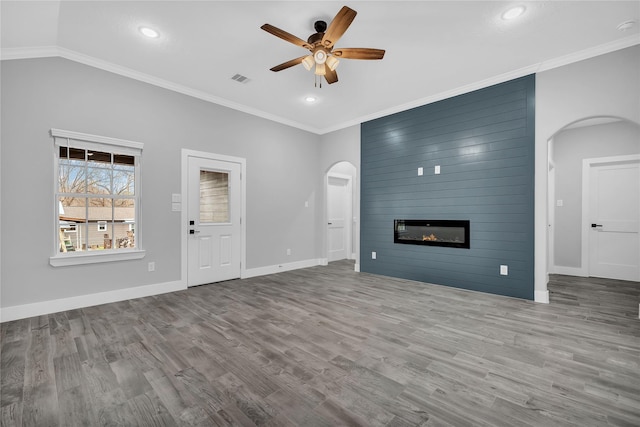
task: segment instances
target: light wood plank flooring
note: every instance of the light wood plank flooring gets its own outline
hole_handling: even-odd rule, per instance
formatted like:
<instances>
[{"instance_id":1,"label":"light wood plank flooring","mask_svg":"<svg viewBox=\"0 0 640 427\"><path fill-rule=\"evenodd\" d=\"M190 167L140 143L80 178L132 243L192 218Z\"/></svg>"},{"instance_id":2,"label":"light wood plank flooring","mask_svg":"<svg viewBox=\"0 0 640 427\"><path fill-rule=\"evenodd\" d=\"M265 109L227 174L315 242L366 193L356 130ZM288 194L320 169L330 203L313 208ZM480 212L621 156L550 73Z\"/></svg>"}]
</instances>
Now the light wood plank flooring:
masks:
<instances>
[{"instance_id":1,"label":"light wood plank flooring","mask_svg":"<svg viewBox=\"0 0 640 427\"><path fill-rule=\"evenodd\" d=\"M354 272L352 262L343 261L325 266L203 286L179 292L70 311L1 324L1 420L3 426L161 426L165 425L318 426L343 425L384 426L581 426L640 426L640 322L637 318L640 283L552 276L551 305Z\"/></svg>"}]
</instances>

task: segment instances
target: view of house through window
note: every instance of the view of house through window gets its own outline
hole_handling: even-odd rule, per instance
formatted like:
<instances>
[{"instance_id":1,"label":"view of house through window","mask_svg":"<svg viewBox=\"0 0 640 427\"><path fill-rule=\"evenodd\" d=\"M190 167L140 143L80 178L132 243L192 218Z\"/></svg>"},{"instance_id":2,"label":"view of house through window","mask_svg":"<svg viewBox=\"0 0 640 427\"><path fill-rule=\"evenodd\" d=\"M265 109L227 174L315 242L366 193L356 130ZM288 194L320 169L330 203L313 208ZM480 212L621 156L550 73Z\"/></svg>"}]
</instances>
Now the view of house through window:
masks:
<instances>
[{"instance_id":1,"label":"view of house through window","mask_svg":"<svg viewBox=\"0 0 640 427\"><path fill-rule=\"evenodd\" d=\"M64 252L132 248L136 247L135 240L136 200L135 187L135 156L118 154L110 152L64 146L59 146L58 175L59 251Z\"/></svg>"}]
</instances>

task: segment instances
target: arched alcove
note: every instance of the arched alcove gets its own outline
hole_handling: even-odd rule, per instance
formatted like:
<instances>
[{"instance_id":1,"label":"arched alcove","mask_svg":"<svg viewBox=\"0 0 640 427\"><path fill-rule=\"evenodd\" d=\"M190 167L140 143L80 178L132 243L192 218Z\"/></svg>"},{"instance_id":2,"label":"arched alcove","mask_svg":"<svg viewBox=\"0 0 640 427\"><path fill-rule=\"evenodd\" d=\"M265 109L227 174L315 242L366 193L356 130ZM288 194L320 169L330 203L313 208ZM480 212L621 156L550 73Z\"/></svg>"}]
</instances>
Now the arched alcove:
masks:
<instances>
[{"instance_id":1,"label":"arched alcove","mask_svg":"<svg viewBox=\"0 0 640 427\"><path fill-rule=\"evenodd\" d=\"M589 206L590 182L589 178L590 170L594 165L603 164L625 163L636 158L640 159L640 124L622 118L611 116L597 116L577 120L567 124L554 133L548 141L548 267L549 273L565 274L584 277L598 274L590 274L590 251L595 243L591 234L597 230L591 230L589 221L594 217ZM627 185L610 190L621 194L616 199L624 199ZM638 184L632 182L628 185Z\"/></svg>"},{"instance_id":2,"label":"arched alcove","mask_svg":"<svg viewBox=\"0 0 640 427\"><path fill-rule=\"evenodd\" d=\"M357 168L349 161L340 161L335 163L326 171L324 179L325 209L324 233L325 249L325 256L328 262L344 259L357 259L358 241L359 232L357 221L357 205L356 188Z\"/></svg>"}]
</instances>

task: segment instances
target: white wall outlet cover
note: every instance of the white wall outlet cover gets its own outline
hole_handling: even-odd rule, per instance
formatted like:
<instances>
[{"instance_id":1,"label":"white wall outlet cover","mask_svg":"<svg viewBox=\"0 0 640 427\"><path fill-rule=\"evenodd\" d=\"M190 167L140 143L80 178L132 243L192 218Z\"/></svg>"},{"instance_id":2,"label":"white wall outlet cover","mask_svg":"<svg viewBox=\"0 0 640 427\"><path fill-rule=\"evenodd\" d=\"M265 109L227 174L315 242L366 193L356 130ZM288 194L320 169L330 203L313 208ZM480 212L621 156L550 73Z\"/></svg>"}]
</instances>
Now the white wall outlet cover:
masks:
<instances>
[{"instance_id":1,"label":"white wall outlet cover","mask_svg":"<svg viewBox=\"0 0 640 427\"><path fill-rule=\"evenodd\" d=\"M434 169L435 169L435 173L434 171L435 174L440 174L440 165L436 165Z\"/></svg>"},{"instance_id":2,"label":"white wall outlet cover","mask_svg":"<svg viewBox=\"0 0 640 427\"><path fill-rule=\"evenodd\" d=\"M418 176L422 176L423 174L423 167L419 167L418 170Z\"/></svg>"},{"instance_id":3,"label":"white wall outlet cover","mask_svg":"<svg viewBox=\"0 0 640 427\"><path fill-rule=\"evenodd\" d=\"M180 203L181 201L181 194L177 193L173 193L172 196L172 202L175 203Z\"/></svg>"},{"instance_id":4,"label":"white wall outlet cover","mask_svg":"<svg viewBox=\"0 0 640 427\"><path fill-rule=\"evenodd\" d=\"M556 206L558 207L562 207L563 205L563 201L562 199L558 199L556 202Z\"/></svg>"},{"instance_id":5,"label":"white wall outlet cover","mask_svg":"<svg viewBox=\"0 0 640 427\"><path fill-rule=\"evenodd\" d=\"M372 259L376 259L377 258L377 254L374 250L371 254Z\"/></svg>"},{"instance_id":6,"label":"white wall outlet cover","mask_svg":"<svg viewBox=\"0 0 640 427\"><path fill-rule=\"evenodd\" d=\"M176 212L177 211L181 211L181 203L172 202L172 211Z\"/></svg>"},{"instance_id":7,"label":"white wall outlet cover","mask_svg":"<svg viewBox=\"0 0 640 427\"><path fill-rule=\"evenodd\" d=\"M500 265L500 275L508 275L508 266L506 265Z\"/></svg>"}]
</instances>

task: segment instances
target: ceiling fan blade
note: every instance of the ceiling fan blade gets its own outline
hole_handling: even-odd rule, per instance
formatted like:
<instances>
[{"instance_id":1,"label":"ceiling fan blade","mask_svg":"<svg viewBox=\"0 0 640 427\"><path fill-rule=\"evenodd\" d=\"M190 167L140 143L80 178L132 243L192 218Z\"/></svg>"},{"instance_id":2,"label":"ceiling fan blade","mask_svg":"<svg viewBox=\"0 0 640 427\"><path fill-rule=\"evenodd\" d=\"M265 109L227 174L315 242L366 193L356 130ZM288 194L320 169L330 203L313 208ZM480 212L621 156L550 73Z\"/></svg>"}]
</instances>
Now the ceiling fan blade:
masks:
<instances>
[{"instance_id":1,"label":"ceiling fan blade","mask_svg":"<svg viewBox=\"0 0 640 427\"><path fill-rule=\"evenodd\" d=\"M283 63L273 67L269 70L276 72L289 68L296 65L300 64L307 55L299 57Z\"/></svg>"},{"instance_id":2,"label":"ceiling fan blade","mask_svg":"<svg viewBox=\"0 0 640 427\"><path fill-rule=\"evenodd\" d=\"M357 12L346 6L344 6L333 19L329 25L322 39L323 46L330 48L335 45L335 44L348 28L356 16Z\"/></svg>"},{"instance_id":3,"label":"ceiling fan blade","mask_svg":"<svg viewBox=\"0 0 640 427\"><path fill-rule=\"evenodd\" d=\"M305 41L285 31L273 26L269 24L264 24L260 28L269 33L284 40L307 49L312 49L312 46Z\"/></svg>"},{"instance_id":4,"label":"ceiling fan blade","mask_svg":"<svg viewBox=\"0 0 640 427\"><path fill-rule=\"evenodd\" d=\"M330 84L334 83L338 81L338 77L336 71L326 67L325 72L325 78L328 84Z\"/></svg>"},{"instance_id":5,"label":"ceiling fan blade","mask_svg":"<svg viewBox=\"0 0 640 427\"><path fill-rule=\"evenodd\" d=\"M351 59L372 60L378 60L383 58L386 51L381 49L365 48L341 48L333 51L332 54L339 58Z\"/></svg>"}]
</instances>

